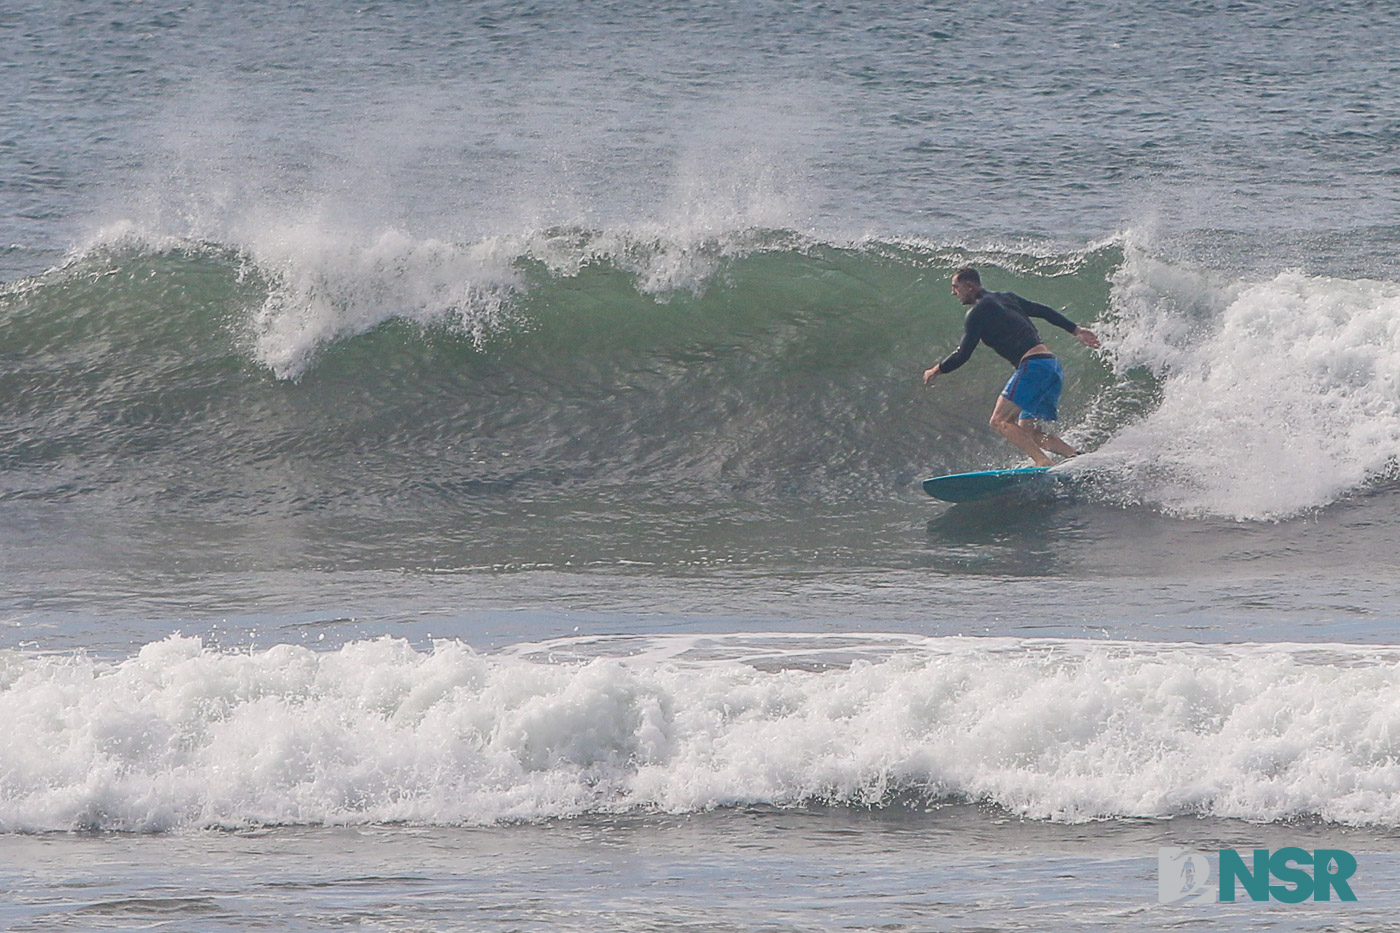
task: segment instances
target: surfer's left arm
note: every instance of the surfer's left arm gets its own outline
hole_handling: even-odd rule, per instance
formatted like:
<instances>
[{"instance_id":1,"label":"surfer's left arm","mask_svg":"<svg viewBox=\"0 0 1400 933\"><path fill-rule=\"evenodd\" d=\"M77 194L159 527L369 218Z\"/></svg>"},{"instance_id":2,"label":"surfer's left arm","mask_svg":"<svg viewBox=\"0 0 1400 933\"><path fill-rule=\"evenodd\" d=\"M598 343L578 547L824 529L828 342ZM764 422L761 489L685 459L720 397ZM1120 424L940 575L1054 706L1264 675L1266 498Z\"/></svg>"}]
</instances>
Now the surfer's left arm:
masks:
<instances>
[{"instance_id":1,"label":"surfer's left arm","mask_svg":"<svg viewBox=\"0 0 1400 933\"><path fill-rule=\"evenodd\" d=\"M1084 346L1091 348L1098 348L1100 344L1099 339L1091 330L1076 324L1059 311L1051 307L1020 298L1022 310L1028 317L1037 317L1043 319L1075 336Z\"/></svg>"}]
</instances>

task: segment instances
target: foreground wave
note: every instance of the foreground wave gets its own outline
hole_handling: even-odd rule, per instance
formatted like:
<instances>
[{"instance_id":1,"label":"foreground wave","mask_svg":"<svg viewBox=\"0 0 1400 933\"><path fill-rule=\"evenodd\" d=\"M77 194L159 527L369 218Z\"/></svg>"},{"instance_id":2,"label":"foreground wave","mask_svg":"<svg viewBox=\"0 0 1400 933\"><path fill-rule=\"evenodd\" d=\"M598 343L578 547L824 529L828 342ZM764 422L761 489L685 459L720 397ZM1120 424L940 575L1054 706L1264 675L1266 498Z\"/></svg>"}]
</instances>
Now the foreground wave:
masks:
<instances>
[{"instance_id":1,"label":"foreground wave","mask_svg":"<svg viewBox=\"0 0 1400 933\"><path fill-rule=\"evenodd\" d=\"M1287 645L1213 647L1110 642L853 636L748 635L561 642L484 656L457 642L439 642L426 652L387 637L320 653L287 645L246 652L217 651L178 635L149 645L123 662L9 652L0 657L0 715L8 726L0 751L0 829L160 831L186 828L411 821L435 824L479 824L648 809L679 813L744 804L798 805L814 802L860 807L958 800L990 803L1027 817L1067 821L1190 814L1264 821L1316 818L1350 824L1400 825L1400 655L1394 649Z\"/></svg>"}]
</instances>

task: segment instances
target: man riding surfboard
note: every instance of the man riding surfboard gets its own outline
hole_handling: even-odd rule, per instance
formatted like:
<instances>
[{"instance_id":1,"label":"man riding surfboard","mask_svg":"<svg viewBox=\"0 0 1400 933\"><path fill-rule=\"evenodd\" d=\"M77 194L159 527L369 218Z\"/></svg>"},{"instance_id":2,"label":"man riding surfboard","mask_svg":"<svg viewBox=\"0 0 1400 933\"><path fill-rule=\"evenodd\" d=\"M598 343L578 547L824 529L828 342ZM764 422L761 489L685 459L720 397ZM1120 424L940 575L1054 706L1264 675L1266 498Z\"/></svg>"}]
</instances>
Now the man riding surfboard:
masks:
<instances>
[{"instance_id":1,"label":"man riding surfboard","mask_svg":"<svg viewBox=\"0 0 1400 933\"><path fill-rule=\"evenodd\" d=\"M1026 300L1010 292L991 293L983 288L978 271L969 265L955 271L951 284L952 292L964 306L971 306L966 316L964 336L958 348L923 374L924 384L931 387L939 376L952 372L965 362L981 341L1017 368L996 402L990 421L991 426L1041 467L1053 466L1052 454L1068 458L1079 453L1041 424L1057 420L1063 374L1059 362L1043 343L1030 318L1039 317L1072 334L1086 347L1098 348L1101 342L1093 332L1076 324L1055 309Z\"/></svg>"}]
</instances>

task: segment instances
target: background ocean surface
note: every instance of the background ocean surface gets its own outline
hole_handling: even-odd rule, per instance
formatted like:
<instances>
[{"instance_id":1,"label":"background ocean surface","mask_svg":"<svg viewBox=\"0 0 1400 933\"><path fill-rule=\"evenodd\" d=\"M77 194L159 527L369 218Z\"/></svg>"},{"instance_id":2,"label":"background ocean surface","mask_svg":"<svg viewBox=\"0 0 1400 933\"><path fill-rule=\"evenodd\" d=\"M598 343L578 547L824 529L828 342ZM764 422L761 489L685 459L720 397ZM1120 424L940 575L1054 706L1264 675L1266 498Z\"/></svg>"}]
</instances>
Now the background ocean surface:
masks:
<instances>
[{"instance_id":1,"label":"background ocean surface","mask_svg":"<svg viewBox=\"0 0 1400 933\"><path fill-rule=\"evenodd\" d=\"M903 930L1400 929L1400 202L1400 12L1383 4L766 2L15 2L0 14L0 722L0 927L9 930ZM947 292L950 270L970 261L990 285L1060 307L1104 338L1101 353L1043 327L1068 372L1061 424L1086 453L1059 491L950 507L925 497L917 481L934 473L1019 465L985 423L1007 367L987 349L930 392L918 377L958 341L963 310ZM1356 902L1158 904L1158 847L1345 849L1357 856Z\"/></svg>"}]
</instances>

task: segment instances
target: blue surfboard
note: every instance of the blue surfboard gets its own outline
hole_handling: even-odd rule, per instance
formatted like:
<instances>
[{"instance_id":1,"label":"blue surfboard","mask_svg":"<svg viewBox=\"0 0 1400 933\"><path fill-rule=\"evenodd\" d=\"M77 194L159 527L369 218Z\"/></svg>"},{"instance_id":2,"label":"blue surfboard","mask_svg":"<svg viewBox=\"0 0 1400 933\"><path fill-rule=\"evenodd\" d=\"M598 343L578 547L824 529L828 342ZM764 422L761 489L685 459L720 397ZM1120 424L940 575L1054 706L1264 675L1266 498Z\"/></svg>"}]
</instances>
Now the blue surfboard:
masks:
<instances>
[{"instance_id":1,"label":"blue surfboard","mask_svg":"<svg viewBox=\"0 0 1400 933\"><path fill-rule=\"evenodd\" d=\"M935 498L950 502L965 502L978 500L1047 482L1060 478L1058 474L1048 474L1049 467L1030 467L1025 468L983 471L946 475L926 479L922 483L924 491Z\"/></svg>"}]
</instances>

